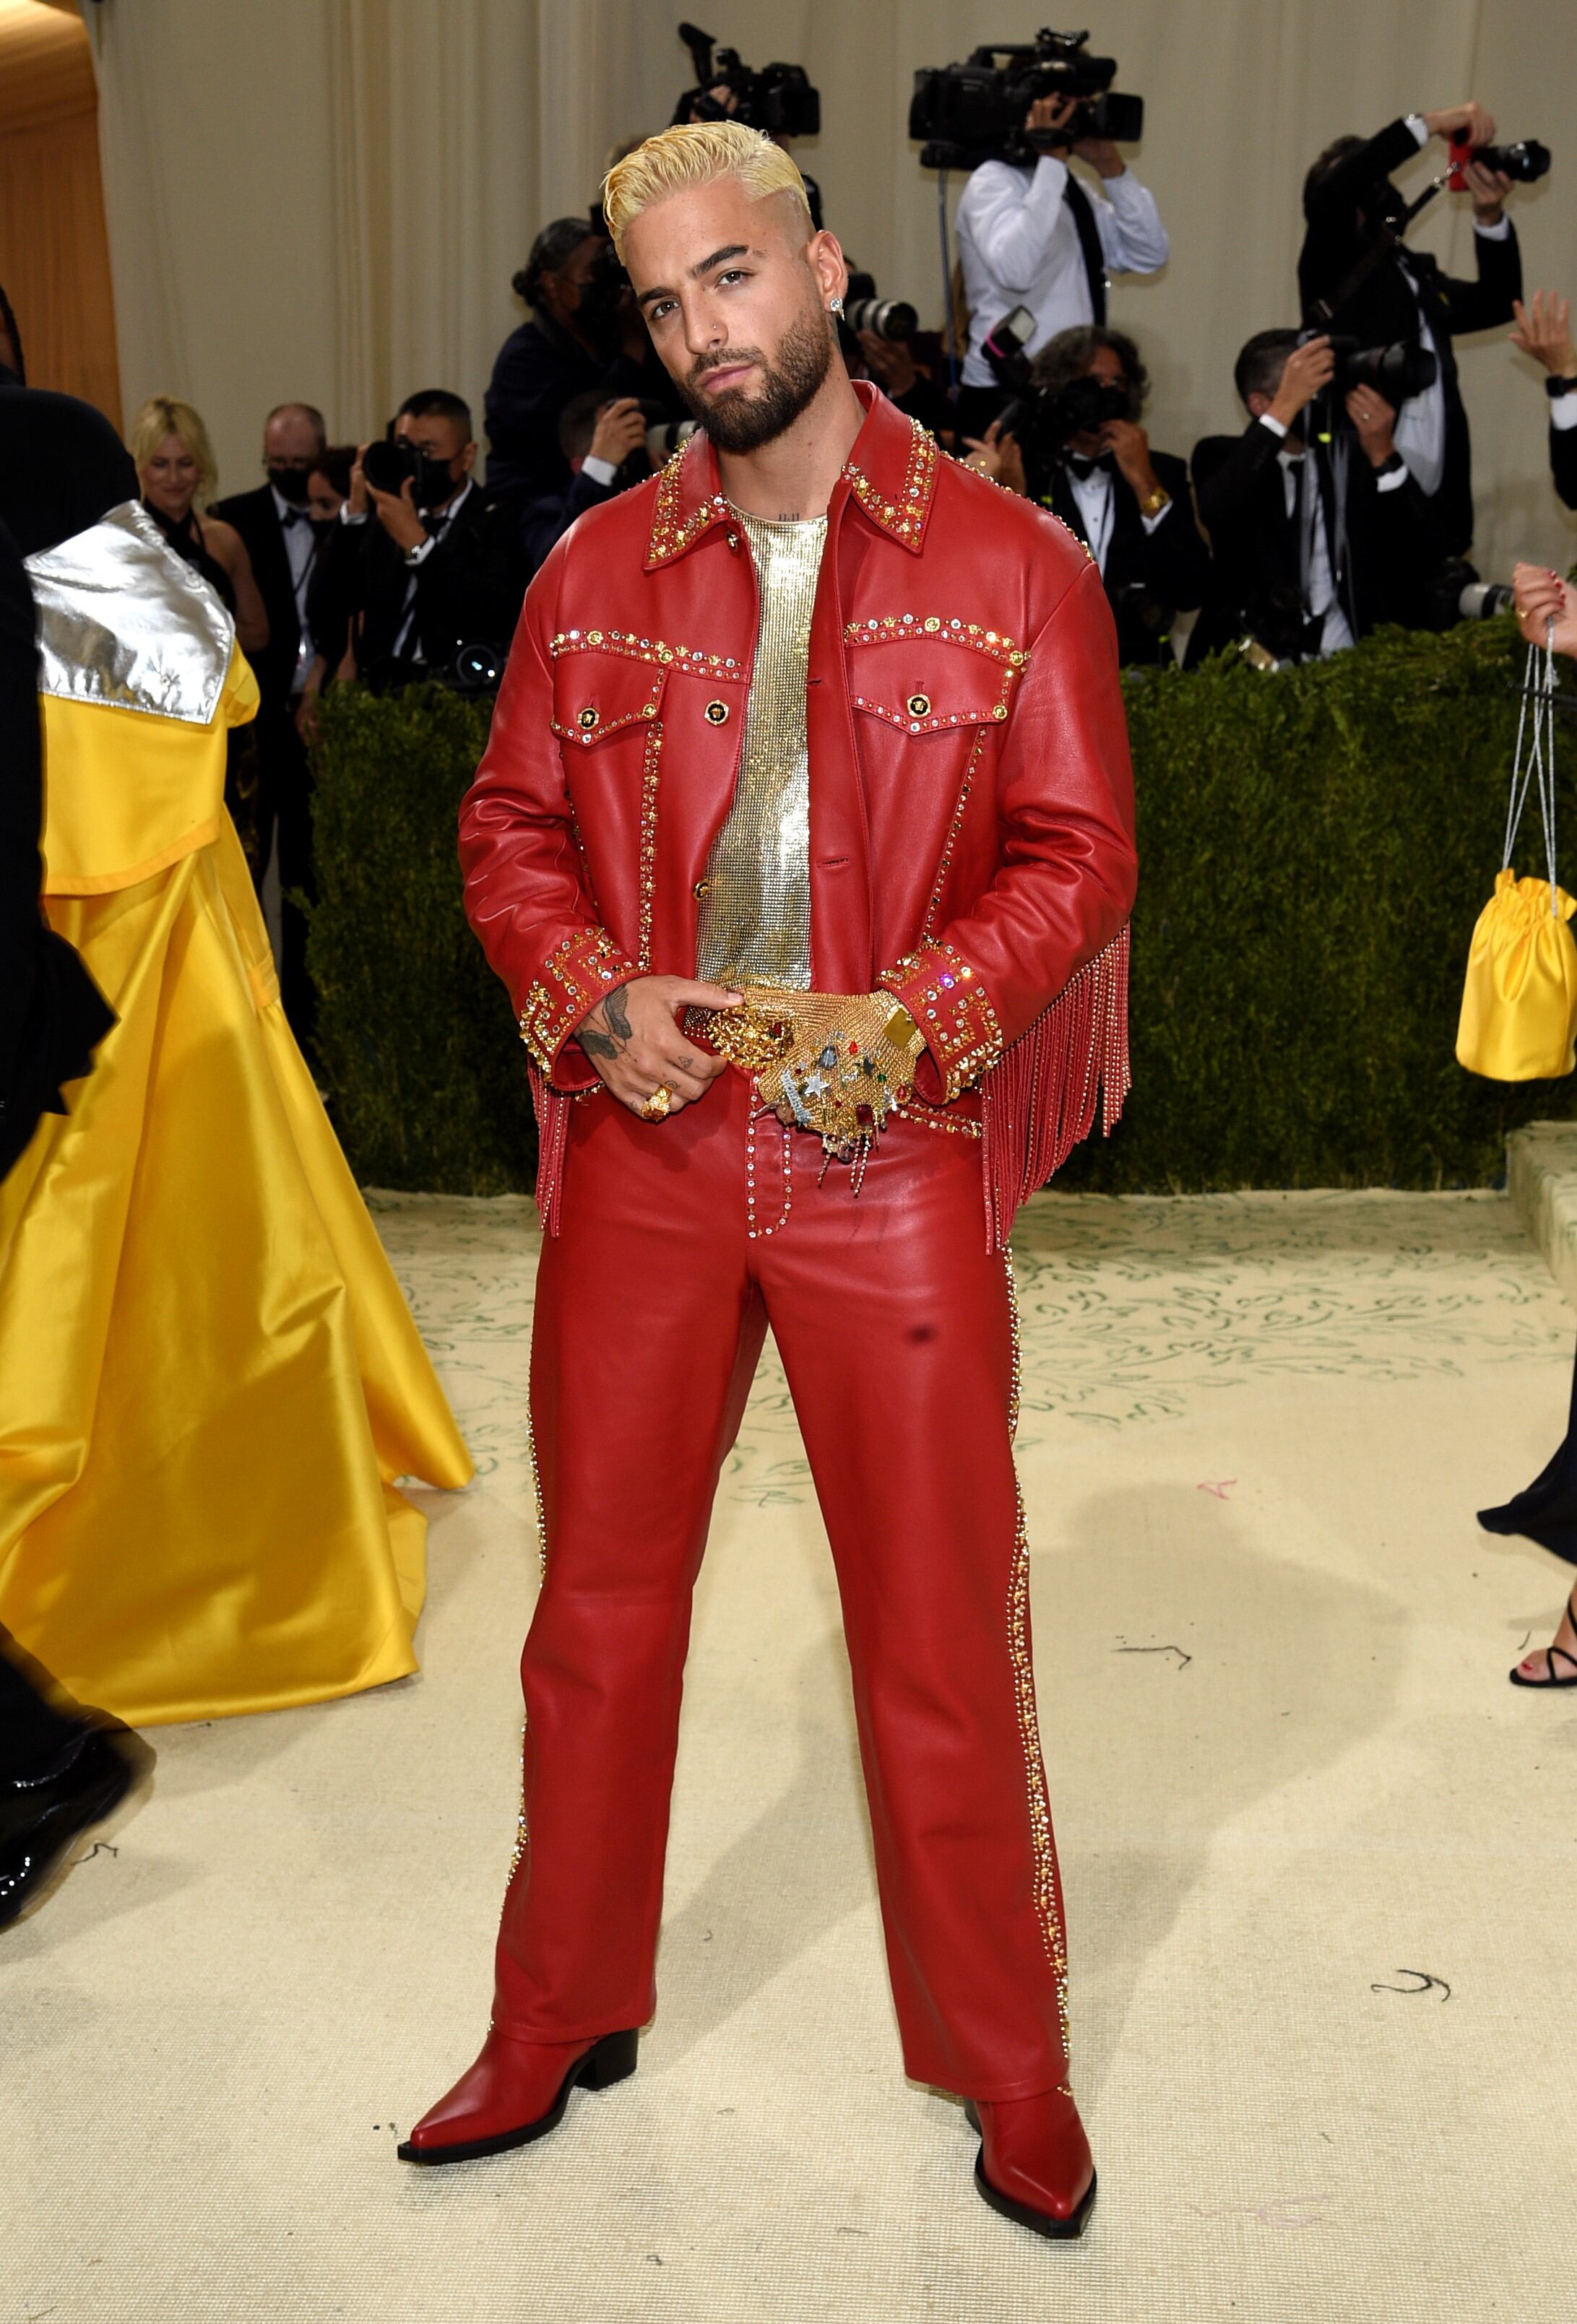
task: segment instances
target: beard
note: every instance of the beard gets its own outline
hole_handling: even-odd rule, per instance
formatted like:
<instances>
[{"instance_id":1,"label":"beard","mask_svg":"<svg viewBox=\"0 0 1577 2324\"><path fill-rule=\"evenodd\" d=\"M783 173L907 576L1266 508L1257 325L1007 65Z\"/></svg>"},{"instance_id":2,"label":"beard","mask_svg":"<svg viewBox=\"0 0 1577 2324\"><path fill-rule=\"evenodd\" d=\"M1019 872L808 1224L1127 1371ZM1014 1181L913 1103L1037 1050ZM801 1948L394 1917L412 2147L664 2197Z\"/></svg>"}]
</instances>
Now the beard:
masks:
<instances>
[{"instance_id":1,"label":"beard","mask_svg":"<svg viewBox=\"0 0 1577 2324\"><path fill-rule=\"evenodd\" d=\"M819 392L830 370L833 340L820 308L801 317L781 341L775 361L769 362L760 349L726 350L692 368L687 378L676 383L683 400L717 449L730 454L747 454L776 438L791 426ZM760 365L764 383L758 393L731 388L717 397L707 397L700 383L708 373L747 362Z\"/></svg>"}]
</instances>

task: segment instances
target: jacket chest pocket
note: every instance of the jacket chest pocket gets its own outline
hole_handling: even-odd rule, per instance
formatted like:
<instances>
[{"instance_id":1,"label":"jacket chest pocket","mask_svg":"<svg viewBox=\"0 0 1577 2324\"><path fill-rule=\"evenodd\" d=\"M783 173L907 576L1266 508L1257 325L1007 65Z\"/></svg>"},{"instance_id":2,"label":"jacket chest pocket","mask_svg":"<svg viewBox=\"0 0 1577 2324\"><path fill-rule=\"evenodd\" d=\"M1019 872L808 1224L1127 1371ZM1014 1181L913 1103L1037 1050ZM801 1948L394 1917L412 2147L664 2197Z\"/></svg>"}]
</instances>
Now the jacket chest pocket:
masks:
<instances>
[{"instance_id":1,"label":"jacket chest pocket","mask_svg":"<svg viewBox=\"0 0 1577 2324\"><path fill-rule=\"evenodd\" d=\"M1006 723L1015 686L1027 658L1009 637L959 620L909 615L876 618L849 624L845 632L851 703L857 712L916 743L949 736L974 742L981 733ZM944 749L937 755L950 763L953 754Z\"/></svg>"},{"instance_id":2,"label":"jacket chest pocket","mask_svg":"<svg viewBox=\"0 0 1577 2324\"><path fill-rule=\"evenodd\" d=\"M552 729L570 754L602 753L614 745L612 765L633 749L639 756L641 736L659 726L669 671L665 662L589 649L577 651L558 650L556 641Z\"/></svg>"}]
</instances>

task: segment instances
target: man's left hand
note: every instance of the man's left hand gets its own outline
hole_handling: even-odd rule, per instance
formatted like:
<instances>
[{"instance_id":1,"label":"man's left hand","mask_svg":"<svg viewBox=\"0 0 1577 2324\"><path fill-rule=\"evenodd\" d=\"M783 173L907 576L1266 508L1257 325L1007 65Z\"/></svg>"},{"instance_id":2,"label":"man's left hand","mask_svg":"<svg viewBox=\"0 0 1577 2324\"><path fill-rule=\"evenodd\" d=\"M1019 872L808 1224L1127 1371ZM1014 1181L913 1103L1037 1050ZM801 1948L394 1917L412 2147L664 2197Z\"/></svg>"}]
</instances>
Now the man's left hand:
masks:
<instances>
[{"instance_id":1,"label":"man's left hand","mask_svg":"<svg viewBox=\"0 0 1577 2324\"><path fill-rule=\"evenodd\" d=\"M1111 454L1122 476L1141 502L1163 488L1151 463L1147 435L1144 428L1134 421L1114 420L1104 422L1099 432L1102 450Z\"/></svg>"},{"instance_id":2,"label":"man's left hand","mask_svg":"<svg viewBox=\"0 0 1577 2324\"><path fill-rule=\"evenodd\" d=\"M1512 180L1504 172L1493 171L1476 160L1464 164L1462 174L1466 189L1470 191L1476 222L1486 226L1498 224L1504 213L1504 201L1511 188Z\"/></svg>"},{"instance_id":3,"label":"man's left hand","mask_svg":"<svg viewBox=\"0 0 1577 2324\"><path fill-rule=\"evenodd\" d=\"M1090 163L1103 180L1116 179L1125 173L1126 165L1116 144L1109 140L1090 138L1077 141L1071 149L1074 154Z\"/></svg>"},{"instance_id":4,"label":"man's left hand","mask_svg":"<svg viewBox=\"0 0 1577 2324\"><path fill-rule=\"evenodd\" d=\"M414 504L413 478L407 476L403 482L399 494L391 493L367 483L366 489L378 521L390 538L404 553L408 553L429 538Z\"/></svg>"},{"instance_id":5,"label":"man's left hand","mask_svg":"<svg viewBox=\"0 0 1577 2324\"><path fill-rule=\"evenodd\" d=\"M1390 458L1395 448L1393 433L1396 418L1396 409L1369 386L1357 386L1347 393L1344 407L1357 431L1361 447L1372 466L1378 467Z\"/></svg>"},{"instance_id":6,"label":"man's left hand","mask_svg":"<svg viewBox=\"0 0 1577 2324\"><path fill-rule=\"evenodd\" d=\"M919 374L908 342L886 339L871 330L862 330L856 334L872 379L894 400L911 392Z\"/></svg>"}]
</instances>

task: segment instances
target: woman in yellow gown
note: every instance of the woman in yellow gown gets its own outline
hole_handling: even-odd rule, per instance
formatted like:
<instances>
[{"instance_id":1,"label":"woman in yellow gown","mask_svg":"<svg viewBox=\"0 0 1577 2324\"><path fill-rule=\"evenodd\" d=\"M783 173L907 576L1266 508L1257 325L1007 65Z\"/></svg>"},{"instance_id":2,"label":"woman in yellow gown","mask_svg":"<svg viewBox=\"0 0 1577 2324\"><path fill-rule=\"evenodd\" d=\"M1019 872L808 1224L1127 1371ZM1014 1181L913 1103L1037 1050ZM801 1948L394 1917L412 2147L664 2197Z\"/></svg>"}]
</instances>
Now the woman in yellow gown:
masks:
<instances>
[{"instance_id":1,"label":"woman in yellow gown","mask_svg":"<svg viewBox=\"0 0 1577 2324\"><path fill-rule=\"evenodd\" d=\"M282 1011L267 936L223 796L227 731L256 713L257 687L218 598L172 553L145 512L133 503L27 564L39 613L46 756L45 899L50 923L76 946L119 1019L66 1116L47 1116L0 1191L0 1621L74 1693L137 1725L258 1711L339 1696L409 1673L424 1587L425 1519L394 1488L400 1475L459 1488L472 1473L464 1445Z\"/></svg>"}]
</instances>

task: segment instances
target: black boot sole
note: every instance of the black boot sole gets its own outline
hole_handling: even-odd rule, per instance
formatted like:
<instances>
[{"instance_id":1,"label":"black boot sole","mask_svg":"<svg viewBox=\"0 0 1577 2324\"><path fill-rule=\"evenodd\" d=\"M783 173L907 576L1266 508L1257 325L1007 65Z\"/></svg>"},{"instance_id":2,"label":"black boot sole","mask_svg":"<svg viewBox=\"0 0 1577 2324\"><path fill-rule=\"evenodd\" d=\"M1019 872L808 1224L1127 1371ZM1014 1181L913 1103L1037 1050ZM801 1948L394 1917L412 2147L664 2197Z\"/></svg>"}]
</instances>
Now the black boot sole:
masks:
<instances>
[{"instance_id":1,"label":"black boot sole","mask_svg":"<svg viewBox=\"0 0 1577 2324\"><path fill-rule=\"evenodd\" d=\"M985 2176L983 2146L975 2165L975 2181L978 2192L988 2206L1001 2216L1049 2240L1074 2240L1082 2235L1094 2202L1097 2190L1097 2179L1093 2174L1089 2189L1076 2209L1066 2219L1045 2213L1000 2193Z\"/></svg>"},{"instance_id":2,"label":"black boot sole","mask_svg":"<svg viewBox=\"0 0 1577 2324\"><path fill-rule=\"evenodd\" d=\"M605 2035L570 2068L551 2107L533 2122L485 2138L430 2148L418 2148L407 2140L395 2150L400 2161L430 2166L479 2159L516 2149L552 2132L562 2120L571 2092L578 2087L592 2091L606 2089L634 2073L637 2063L638 2033L633 2029Z\"/></svg>"},{"instance_id":3,"label":"black boot sole","mask_svg":"<svg viewBox=\"0 0 1577 2324\"><path fill-rule=\"evenodd\" d=\"M1094 2202L1098 2181L1093 2174L1088 2190L1074 2212L1065 2219L1037 2210L999 2192L986 2177L984 2167L983 2143L975 2165L976 2190L994 2211L1049 2240L1072 2240L1081 2236ZM964 2113L970 2127L979 2133L980 2127L979 2116L973 2100L967 2100Z\"/></svg>"}]
</instances>

